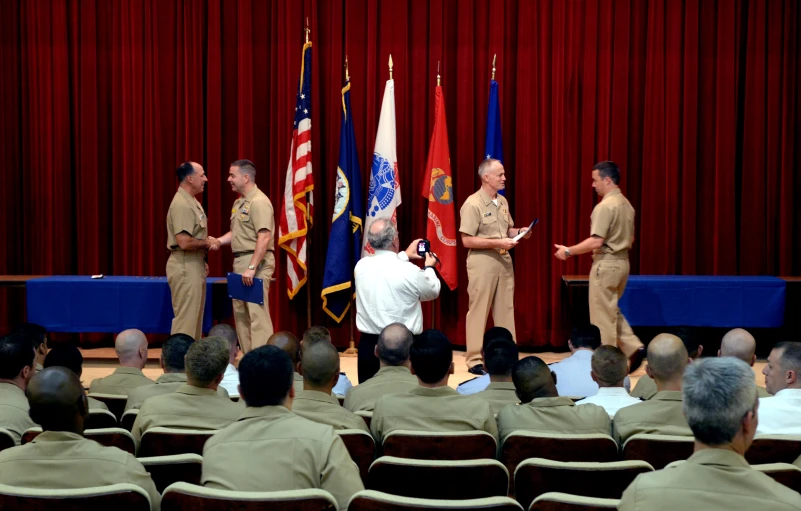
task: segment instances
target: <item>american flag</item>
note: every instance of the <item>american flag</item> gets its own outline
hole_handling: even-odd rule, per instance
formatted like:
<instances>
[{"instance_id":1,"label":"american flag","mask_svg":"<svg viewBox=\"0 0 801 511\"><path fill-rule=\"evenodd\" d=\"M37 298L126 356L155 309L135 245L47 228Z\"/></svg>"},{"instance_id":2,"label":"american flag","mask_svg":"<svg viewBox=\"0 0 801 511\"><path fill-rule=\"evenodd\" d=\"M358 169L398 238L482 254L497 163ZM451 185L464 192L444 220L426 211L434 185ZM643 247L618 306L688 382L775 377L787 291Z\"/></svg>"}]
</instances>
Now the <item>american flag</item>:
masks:
<instances>
[{"instance_id":1,"label":"american flag","mask_svg":"<svg viewBox=\"0 0 801 511\"><path fill-rule=\"evenodd\" d=\"M302 65L297 96L289 160L287 171L283 204L280 215L279 234L279 246L287 252L288 295L291 300L307 281L307 245L306 234L312 223L313 203L312 197L313 181L311 151L311 72L312 42L307 42L303 47Z\"/></svg>"}]
</instances>

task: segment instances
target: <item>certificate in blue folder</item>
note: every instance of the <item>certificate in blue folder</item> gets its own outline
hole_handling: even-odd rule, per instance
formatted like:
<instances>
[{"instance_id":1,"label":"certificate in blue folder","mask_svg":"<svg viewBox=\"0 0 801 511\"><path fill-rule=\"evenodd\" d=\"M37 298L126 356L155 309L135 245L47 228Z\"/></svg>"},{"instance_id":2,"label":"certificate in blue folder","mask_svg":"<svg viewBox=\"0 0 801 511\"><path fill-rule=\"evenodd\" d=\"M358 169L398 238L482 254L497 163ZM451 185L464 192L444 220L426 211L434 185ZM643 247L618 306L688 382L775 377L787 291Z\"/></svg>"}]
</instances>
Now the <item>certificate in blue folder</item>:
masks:
<instances>
[{"instance_id":1,"label":"certificate in blue folder","mask_svg":"<svg viewBox=\"0 0 801 511\"><path fill-rule=\"evenodd\" d=\"M262 305L264 304L264 291L262 279L254 278L252 286L245 286L242 282L242 275L229 272L227 276L228 293L230 298Z\"/></svg>"}]
</instances>

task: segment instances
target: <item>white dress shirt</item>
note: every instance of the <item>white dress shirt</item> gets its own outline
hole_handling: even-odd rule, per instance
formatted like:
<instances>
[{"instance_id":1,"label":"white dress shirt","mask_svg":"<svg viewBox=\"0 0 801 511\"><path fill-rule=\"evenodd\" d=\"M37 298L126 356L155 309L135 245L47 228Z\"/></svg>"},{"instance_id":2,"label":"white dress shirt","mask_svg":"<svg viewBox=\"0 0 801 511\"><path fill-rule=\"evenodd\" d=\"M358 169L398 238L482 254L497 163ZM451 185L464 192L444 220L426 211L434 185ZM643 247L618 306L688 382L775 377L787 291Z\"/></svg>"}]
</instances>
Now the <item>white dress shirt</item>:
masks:
<instances>
[{"instance_id":1,"label":"white dress shirt","mask_svg":"<svg viewBox=\"0 0 801 511\"><path fill-rule=\"evenodd\" d=\"M614 418L615 413L620 409L625 407L643 402L640 399L630 396L624 387L613 387L611 388L599 388L596 394L576 402L576 405L593 404L603 407L607 412L610 418Z\"/></svg>"},{"instance_id":2,"label":"white dress shirt","mask_svg":"<svg viewBox=\"0 0 801 511\"><path fill-rule=\"evenodd\" d=\"M787 388L777 392L774 396L759 399L757 434L796 435L801 435L801 389L791 389Z\"/></svg>"},{"instance_id":3,"label":"white dress shirt","mask_svg":"<svg viewBox=\"0 0 801 511\"><path fill-rule=\"evenodd\" d=\"M345 373L340 373L337 383L332 390L332 393L337 396L345 396L347 393L353 386L349 379Z\"/></svg>"},{"instance_id":4,"label":"white dress shirt","mask_svg":"<svg viewBox=\"0 0 801 511\"><path fill-rule=\"evenodd\" d=\"M361 258L354 268L356 287L356 324L359 332L378 335L387 325L394 323L403 323L415 336L423 331L423 320L421 302L435 299L439 294L441 284L433 268L422 269L410 262L405 252L396 253L388 250L377 250L374 256Z\"/></svg>"},{"instance_id":5,"label":"white dress shirt","mask_svg":"<svg viewBox=\"0 0 801 511\"><path fill-rule=\"evenodd\" d=\"M459 394L466 395L475 394L484 390L490 385L490 374L485 374L483 375L466 381L458 385L456 390Z\"/></svg>"},{"instance_id":6,"label":"white dress shirt","mask_svg":"<svg viewBox=\"0 0 801 511\"><path fill-rule=\"evenodd\" d=\"M238 391L239 379L238 370L231 364L229 363L226 369L222 380L219 386L223 387L227 391L229 395L234 397L239 396L239 389Z\"/></svg>"},{"instance_id":7,"label":"white dress shirt","mask_svg":"<svg viewBox=\"0 0 801 511\"><path fill-rule=\"evenodd\" d=\"M591 362L593 351L586 349L578 349L569 357L560 362L554 363L549 365L550 370L556 374L557 378L556 386L560 396L579 397L586 397L595 395L599 388L596 382L592 380L591 373ZM624 381L625 390L630 390L630 381L627 375Z\"/></svg>"}]
</instances>

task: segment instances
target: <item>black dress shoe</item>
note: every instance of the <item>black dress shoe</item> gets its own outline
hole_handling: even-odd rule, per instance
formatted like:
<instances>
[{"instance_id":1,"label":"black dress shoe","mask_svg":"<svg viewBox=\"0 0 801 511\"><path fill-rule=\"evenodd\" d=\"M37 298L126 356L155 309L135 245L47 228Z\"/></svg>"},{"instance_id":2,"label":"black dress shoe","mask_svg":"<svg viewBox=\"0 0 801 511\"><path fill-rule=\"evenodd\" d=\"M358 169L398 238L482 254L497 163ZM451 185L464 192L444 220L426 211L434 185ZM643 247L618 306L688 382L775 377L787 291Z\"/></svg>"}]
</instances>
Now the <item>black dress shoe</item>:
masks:
<instances>
[{"instance_id":1,"label":"black dress shoe","mask_svg":"<svg viewBox=\"0 0 801 511\"><path fill-rule=\"evenodd\" d=\"M629 359L629 375L635 371L640 367L642 363L646 353L646 349L644 347L640 347Z\"/></svg>"},{"instance_id":2,"label":"black dress shoe","mask_svg":"<svg viewBox=\"0 0 801 511\"><path fill-rule=\"evenodd\" d=\"M468 369L468 372L475 375L481 376L485 374L484 365L482 364L478 364Z\"/></svg>"}]
</instances>

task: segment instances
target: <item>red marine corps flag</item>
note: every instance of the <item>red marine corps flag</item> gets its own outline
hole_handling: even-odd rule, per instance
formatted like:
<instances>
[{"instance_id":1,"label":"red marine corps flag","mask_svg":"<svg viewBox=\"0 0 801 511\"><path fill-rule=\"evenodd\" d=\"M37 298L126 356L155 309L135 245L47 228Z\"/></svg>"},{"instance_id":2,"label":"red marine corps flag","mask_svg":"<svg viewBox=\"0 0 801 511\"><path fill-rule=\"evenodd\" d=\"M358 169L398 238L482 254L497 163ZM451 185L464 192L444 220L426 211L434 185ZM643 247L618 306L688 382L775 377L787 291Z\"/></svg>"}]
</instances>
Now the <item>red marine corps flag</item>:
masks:
<instances>
[{"instance_id":1,"label":"red marine corps flag","mask_svg":"<svg viewBox=\"0 0 801 511\"><path fill-rule=\"evenodd\" d=\"M458 282L456 237L455 208L450 163L448 138L442 87L438 84L435 90L435 114L433 131L430 143L422 195L429 200L428 207L427 238L431 245L431 251L435 253L440 260L439 274L451 290L456 289Z\"/></svg>"}]
</instances>

